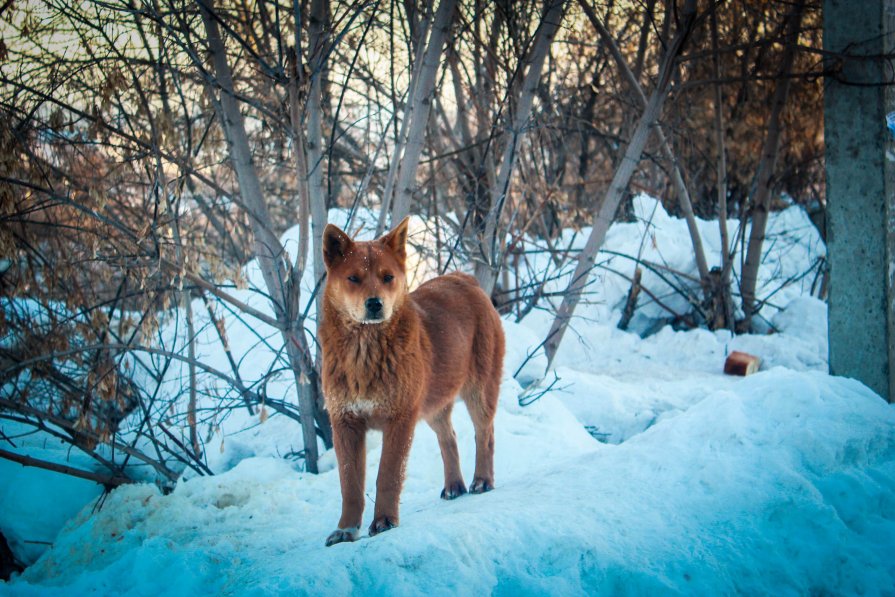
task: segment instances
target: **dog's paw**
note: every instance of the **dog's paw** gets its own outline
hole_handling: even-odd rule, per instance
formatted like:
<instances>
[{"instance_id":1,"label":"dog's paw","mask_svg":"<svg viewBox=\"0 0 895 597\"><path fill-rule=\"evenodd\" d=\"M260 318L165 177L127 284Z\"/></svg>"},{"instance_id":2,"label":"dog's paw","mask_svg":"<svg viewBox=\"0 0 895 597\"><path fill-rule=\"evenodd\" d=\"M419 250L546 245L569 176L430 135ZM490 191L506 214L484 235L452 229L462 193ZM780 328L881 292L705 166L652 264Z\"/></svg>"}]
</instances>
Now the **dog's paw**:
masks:
<instances>
[{"instance_id":1,"label":"dog's paw","mask_svg":"<svg viewBox=\"0 0 895 597\"><path fill-rule=\"evenodd\" d=\"M441 499L447 500L451 500L467 493L467 489L463 481L459 480L451 483L444 488L441 493Z\"/></svg>"},{"instance_id":2,"label":"dog's paw","mask_svg":"<svg viewBox=\"0 0 895 597\"><path fill-rule=\"evenodd\" d=\"M369 536L374 536L398 526L397 518L390 516L382 516L375 519L369 527Z\"/></svg>"},{"instance_id":3,"label":"dog's paw","mask_svg":"<svg viewBox=\"0 0 895 597\"><path fill-rule=\"evenodd\" d=\"M470 493L477 494L485 493L494 489L494 485L493 480L485 479L476 477L473 481L469 489Z\"/></svg>"},{"instance_id":4,"label":"dog's paw","mask_svg":"<svg viewBox=\"0 0 895 597\"><path fill-rule=\"evenodd\" d=\"M326 540L325 546L329 547L338 543L356 541L359 537L359 527L352 527L345 529L338 529L332 532Z\"/></svg>"}]
</instances>

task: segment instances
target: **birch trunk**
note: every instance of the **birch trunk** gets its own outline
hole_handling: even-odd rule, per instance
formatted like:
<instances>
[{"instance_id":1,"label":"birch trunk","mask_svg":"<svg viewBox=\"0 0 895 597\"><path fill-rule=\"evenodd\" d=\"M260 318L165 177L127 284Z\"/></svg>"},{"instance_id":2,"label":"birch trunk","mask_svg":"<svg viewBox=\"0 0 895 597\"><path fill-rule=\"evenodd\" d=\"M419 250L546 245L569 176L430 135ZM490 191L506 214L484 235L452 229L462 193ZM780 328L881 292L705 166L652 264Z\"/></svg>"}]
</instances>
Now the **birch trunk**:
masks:
<instances>
[{"instance_id":1,"label":"birch trunk","mask_svg":"<svg viewBox=\"0 0 895 597\"><path fill-rule=\"evenodd\" d=\"M395 146L386 179L376 233L377 238L385 232L388 222L388 215L391 211L395 183L401 163L401 159L407 138L409 125L412 119L412 101L415 95L415 89L419 83L420 75L423 65L423 59L431 14L427 11L420 24L420 35L416 49L410 83L404 100L408 106L408 110L403 119L395 142Z\"/></svg>"},{"instance_id":2,"label":"birch trunk","mask_svg":"<svg viewBox=\"0 0 895 597\"><path fill-rule=\"evenodd\" d=\"M254 236L253 248L273 304L276 320L282 321L284 317L284 292L285 268L282 260L283 250L274 232L269 213L263 199L260 183L253 163L244 121L234 94L234 84L217 23L212 0L197 3L205 26L216 80L221 90L220 99L216 106L226 136L231 162L236 172L242 205L247 212Z\"/></svg>"},{"instance_id":3,"label":"birch trunk","mask_svg":"<svg viewBox=\"0 0 895 597\"><path fill-rule=\"evenodd\" d=\"M667 90L676 67L676 59L692 28L696 13L696 0L687 0L681 11L682 19L680 28L665 53L656 86L647 104L598 210L593 219L591 233L583 250L579 256L577 265L545 342L545 350L549 369L575 310L580 301L598 252L638 163L649 135L649 130L659 117Z\"/></svg>"},{"instance_id":4,"label":"birch trunk","mask_svg":"<svg viewBox=\"0 0 895 597\"><path fill-rule=\"evenodd\" d=\"M307 107L308 179L311 220L311 233L314 240L313 249L314 276L319 288L326 274L323 258L322 237L328 220L327 201L323 176L323 142L322 119L323 114L322 93L326 67L326 29L328 17L328 4L326 0L313 0L311 6L309 32L311 83ZM299 382L303 426L307 424L304 419L305 403L323 435L324 446L328 448L332 446L332 435L331 426L326 410L318 373L314 363L319 365L322 361L319 343L315 361L311 361L311 353L304 334L304 326L298 326L293 322L292 342L287 342L292 350L300 350L305 361L305 378ZM315 298L317 314L323 313L322 303L323 293L318 292ZM314 473L317 459L316 439L314 439Z\"/></svg>"}]
</instances>

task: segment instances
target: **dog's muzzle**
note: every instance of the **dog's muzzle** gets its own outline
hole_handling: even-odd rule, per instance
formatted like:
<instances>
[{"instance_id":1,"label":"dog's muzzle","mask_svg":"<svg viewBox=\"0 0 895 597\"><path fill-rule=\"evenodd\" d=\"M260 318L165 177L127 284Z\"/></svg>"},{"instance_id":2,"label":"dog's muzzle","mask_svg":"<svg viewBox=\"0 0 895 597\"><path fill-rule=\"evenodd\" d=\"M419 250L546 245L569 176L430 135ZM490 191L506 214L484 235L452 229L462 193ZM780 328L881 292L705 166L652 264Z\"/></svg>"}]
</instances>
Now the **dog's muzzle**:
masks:
<instances>
[{"instance_id":1,"label":"dog's muzzle","mask_svg":"<svg viewBox=\"0 0 895 597\"><path fill-rule=\"evenodd\" d=\"M365 321L375 322L383 319L383 304L380 298L376 297L370 297L365 302Z\"/></svg>"}]
</instances>

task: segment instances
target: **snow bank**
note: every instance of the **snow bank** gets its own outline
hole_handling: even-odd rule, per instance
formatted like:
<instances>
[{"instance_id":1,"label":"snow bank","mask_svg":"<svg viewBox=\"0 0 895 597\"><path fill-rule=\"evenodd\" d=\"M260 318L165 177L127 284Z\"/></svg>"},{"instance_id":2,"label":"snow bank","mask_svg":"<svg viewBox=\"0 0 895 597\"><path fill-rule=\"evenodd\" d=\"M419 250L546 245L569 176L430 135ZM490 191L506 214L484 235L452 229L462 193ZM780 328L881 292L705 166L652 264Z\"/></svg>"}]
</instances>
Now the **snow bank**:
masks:
<instances>
[{"instance_id":1,"label":"snow bank","mask_svg":"<svg viewBox=\"0 0 895 597\"><path fill-rule=\"evenodd\" d=\"M28 467L0 458L0 500L3 510L0 520L0 531L8 541L11 550L22 564L31 564L52 544L63 525L72 518L87 504L93 504L102 493L102 488L93 482L37 468ZM27 445L17 439L16 447L31 456L49 462L73 465L88 471L92 464L89 458L77 456L66 458L68 451L60 440L48 439L40 445ZM11 427L4 422L4 432L9 435L16 436Z\"/></svg>"},{"instance_id":2,"label":"snow bank","mask_svg":"<svg viewBox=\"0 0 895 597\"><path fill-rule=\"evenodd\" d=\"M325 549L323 541L339 516L337 472L307 477L282 460L262 457L245 461L221 476L191 479L165 497L149 484L116 489L98 514L85 513L65 528L52 549L13 583L0 588L9 595L324 594L585 594L597 591L612 594L887 594L895 582L895 562L888 556L895 545L895 410L855 381L776 368L710 393L686 410L613 447L594 442L561 404L549 396L525 410L513 403L514 382L506 382L497 427L497 490L444 503L438 499L442 467L434 434L419 426L402 501L402 526L377 537ZM466 476L472 474L472 429L461 407L455 415ZM372 441L367 486L371 497L379 445Z\"/></svg>"},{"instance_id":3,"label":"snow bank","mask_svg":"<svg viewBox=\"0 0 895 597\"><path fill-rule=\"evenodd\" d=\"M7 540L14 555L21 564L28 565L36 561L52 544L61 528L83 508L91 508L103 493L103 488L94 482L35 467L27 467L0 457L0 531ZM32 426L12 421L2 420L4 447L49 463L64 465L86 471L94 470L95 460L59 439L46 433L35 432Z\"/></svg>"},{"instance_id":4,"label":"snow bank","mask_svg":"<svg viewBox=\"0 0 895 597\"><path fill-rule=\"evenodd\" d=\"M772 334L732 336L725 330L715 332L699 329L676 331L668 327L645 339L604 322L580 322L575 329L575 335L568 335L556 356L557 396L600 441L618 443L644 430L664 417L673 416L704 398L715 390L728 388L740 380L722 374L725 357L732 351L744 351L762 358L762 368L784 367L796 371L828 371L827 326L826 304L812 297L801 297L794 300L772 319L781 332ZM527 330L523 337L539 337L533 331ZM526 350L516 347L516 354Z\"/></svg>"},{"instance_id":5,"label":"snow bank","mask_svg":"<svg viewBox=\"0 0 895 597\"><path fill-rule=\"evenodd\" d=\"M667 309L643 292L639 297L637 310L629 328L643 335L654 331L674 314L685 314L693 309L680 291L689 289L693 296L698 296L698 273L686 221L669 215L658 200L641 193L631 200L635 222L615 222L609 229L596 261L596 266L583 301L576 310L573 328L584 322L618 323L638 259L651 265L642 267L642 286L658 298ZM819 262L826 255L826 247L803 207L795 206L770 214L755 293L759 301L766 301L756 324L760 325L770 319L793 299L810 293ZM545 292L558 294L552 301L559 303L576 263L568 263L558 270L548 254L541 252L525 256L531 264L528 271L519 272L523 283L536 283L542 279L550 280L545 286ZM696 218L709 269L720 266L721 244L718 221L707 221ZM557 244L559 248L583 249L591 228L585 228L579 231L565 230ZM749 225L740 233L740 221L733 219L727 222L730 239L748 237ZM740 279L740 259L735 256L733 266L734 279ZM529 238L526 248L544 250L543 244Z\"/></svg>"}]
</instances>

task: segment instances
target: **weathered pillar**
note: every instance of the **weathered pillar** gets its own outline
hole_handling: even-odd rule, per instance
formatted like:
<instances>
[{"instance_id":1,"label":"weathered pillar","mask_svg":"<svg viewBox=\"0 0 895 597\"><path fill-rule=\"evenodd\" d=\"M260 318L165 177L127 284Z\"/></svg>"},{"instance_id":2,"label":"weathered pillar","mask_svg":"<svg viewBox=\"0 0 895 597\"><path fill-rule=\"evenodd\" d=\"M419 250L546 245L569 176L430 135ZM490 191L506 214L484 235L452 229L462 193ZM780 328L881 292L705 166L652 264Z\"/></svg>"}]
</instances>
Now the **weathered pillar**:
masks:
<instances>
[{"instance_id":1,"label":"weathered pillar","mask_svg":"<svg viewBox=\"0 0 895 597\"><path fill-rule=\"evenodd\" d=\"M825 108L827 231L830 272L829 319L830 370L834 374L856 378L890 401L895 401L895 193L895 141L886 127L886 114L895 111L895 95L890 84L895 80L894 61L881 58L893 50L892 33L895 29L895 0L824 0L824 50L832 53L826 57Z\"/></svg>"}]
</instances>

